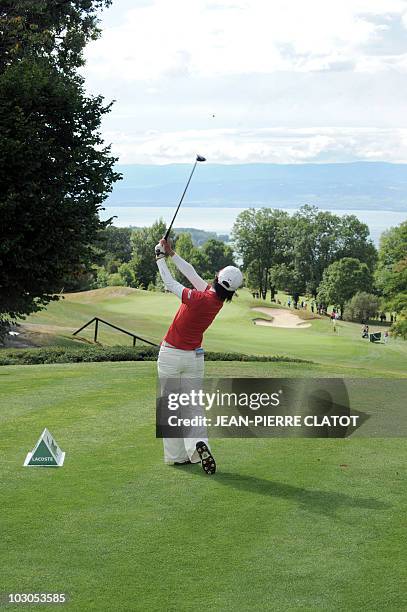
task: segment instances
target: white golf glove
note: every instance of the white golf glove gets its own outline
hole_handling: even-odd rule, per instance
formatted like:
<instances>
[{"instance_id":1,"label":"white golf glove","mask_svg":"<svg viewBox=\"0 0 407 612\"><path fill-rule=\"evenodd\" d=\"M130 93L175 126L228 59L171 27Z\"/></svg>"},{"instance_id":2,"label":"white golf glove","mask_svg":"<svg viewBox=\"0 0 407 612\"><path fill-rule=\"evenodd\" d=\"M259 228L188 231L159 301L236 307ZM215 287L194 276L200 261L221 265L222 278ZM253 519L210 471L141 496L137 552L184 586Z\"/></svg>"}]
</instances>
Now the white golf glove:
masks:
<instances>
[{"instance_id":1,"label":"white golf glove","mask_svg":"<svg viewBox=\"0 0 407 612\"><path fill-rule=\"evenodd\" d=\"M155 248L155 252L156 260L162 259L162 258L166 257L165 249L164 248L161 244L162 243L158 243Z\"/></svg>"}]
</instances>

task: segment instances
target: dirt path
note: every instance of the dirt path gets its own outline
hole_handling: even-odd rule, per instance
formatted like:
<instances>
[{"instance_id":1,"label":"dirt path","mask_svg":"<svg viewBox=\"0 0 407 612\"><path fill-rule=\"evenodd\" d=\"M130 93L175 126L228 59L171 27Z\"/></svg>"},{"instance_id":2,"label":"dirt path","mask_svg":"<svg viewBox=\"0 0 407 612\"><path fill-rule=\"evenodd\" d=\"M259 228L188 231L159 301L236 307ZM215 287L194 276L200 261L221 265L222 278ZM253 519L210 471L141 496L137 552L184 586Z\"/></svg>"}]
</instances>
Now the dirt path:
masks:
<instances>
[{"instance_id":1,"label":"dirt path","mask_svg":"<svg viewBox=\"0 0 407 612\"><path fill-rule=\"evenodd\" d=\"M49 325L33 323L21 323L16 329L18 335L7 335L4 342L4 348L27 348L38 347L49 344L49 337L57 335L66 336L71 336L75 328L53 325ZM73 340L78 339L73 337Z\"/></svg>"},{"instance_id":2,"label":"dirt path","mask_svg":"<svg viewBox=\"0 0 407 612\"><path fill-rule=\"evenodd\" d=\"M255 307L251 310L272 316L273 320L258 318L253 320L256 325L268 326L280 328L302 329L311 327L311 323L304 321L297 315L285 309L280 309L265 307Z\"/></svg>"}]
</instances>

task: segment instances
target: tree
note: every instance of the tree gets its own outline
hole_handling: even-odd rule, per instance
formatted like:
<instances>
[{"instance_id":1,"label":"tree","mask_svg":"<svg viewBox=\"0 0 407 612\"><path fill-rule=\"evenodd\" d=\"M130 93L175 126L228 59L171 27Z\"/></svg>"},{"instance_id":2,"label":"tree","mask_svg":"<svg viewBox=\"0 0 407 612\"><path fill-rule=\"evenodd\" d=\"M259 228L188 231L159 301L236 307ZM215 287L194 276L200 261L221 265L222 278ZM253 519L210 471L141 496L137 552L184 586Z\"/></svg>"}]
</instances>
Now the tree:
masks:
<instances>
[{"instance_id":1,"label":"tree","mask_svg":"<svg viewBox=\"0 0 407 612\"><path fill-rule=\"evenodd\" d=\"M211 267L208 257L201 247L194 250L190 262L201 277L208 281L212 280L214 278L215 274ZM207 271L210 270L210 272Z\"/></svg>"},{"instance_id":2,"label":"tree","mask_svg":"<svg viewBox=\"0 0 407 612\"><path fill-rule=\"evenodd\" d=\"M233 231L233 235L238 254L242 257L244 271L252 264L250 276L253 280L254 269L259 284L258 288L264 298L269 288L272 293L275 287L289 291L296 303L300 294L311 293L315 298L325 269L336 260L346 257L356 257L373 269L377 251L369 238L369 228L352 215L341 217L328 212L321 211L313 206L305 205L291 217L282 211L267 209L252 209L245 211L238 216Z\"/></svg>"},{"instance_id":3,"label":"tree","mask_svg":"<svg viewBox=\"0 0 407 612\"><path fill-rule=\"evenodd\" d=\"M154 249L156 245L165 233L166 229L165 223L161 218L150 227L139 228L133 231L131 236L132 250L132 258L129 264L134 274L135 280L138 286L147 289L150 283L154 284L156 276L157 270L154 253Z\"/></svg>"},{"instance_id":4,"label":"tree","mask_svg":"<svg viewBox=\"0 0 407 612\"><path fill-rule=\"evenodd\" d=\"M214 277L217 272L229 265L235 265L233 250L230 245L228 245L221 241L214 239L209 239L202 247L202 252L207 259L208 265L207 270L205 270L203 276L210 278Z\"/></svg>"},{"instance_id":5,"label":"tree","mask_svg":"<svg viewBox=\"0 0 407 612\"><path fill-rule=\"evenodd\" d=\"M215 239L209 239L202 247L198 248L193 245L192 237L188 232L178 235L175 246L178 255L193 265L199 275L203 278L209 281L213 279L219 270L228 265L235 265L233 251L231 247L223 242ZM191 286L189 282L178 270L175 265L172 265L170 258L169 263L173 276L180 282L186 286Z\"/></svg>"},{"instance_id":6,"label":"tree","mask_svg":"<svg viewBox=\"0 0 407 612\"><path fill-rule=\"evenodd\" d=\"M97 36L96 10L107 2L77 0L73 2L57 3L46 0L41 1L3 1L0 16L0 180L2 186L0 202L0 321L7 322L40 309L52 300L57 299L67 275L85 275L90 268L94 257L93 245L100 229L106 226L97 216L114 182L121 177L113 168L116 159L110 155L110 147L104 146L100 132L101 118L110 111L111 104L104 105L102 96L91 97L86 94L83 78L76 73L76 68L83 62L82 49L87 40Z\"/></svg>"},{"instance_id":7,"label":"tree","mask_svg":"<svg viewBox=\"0 0 407 612\"><path fill-rule=\"evenodd\" d=\"M276 266L272 269L271 274L273 278L273 284L282 289L292 296L295 309L297 306L300 296L306 292L306 286L304 276L299 268L295 264L283 264L279 266Z\"/></svg>"},{"instance_id":8,"label":"tree","mask_svg":"<svg viewBox=\"0 0 407 612\"><path fill-rule=\"evenodd\" d=\"M369 236L369 227L358 219L355 215L345 215L339 218L339 222L337 238L337 249L335 255L336 259L347 257L352 257L357 259L368 266L370 271L373 272L377 261L377 250Z\"/></svg>"},{"instance_id":9,"label":"tree","mask_svg":"<svg viewBox=\"0 0 407 612\"><path fill-rule=\"evenodd\" d=\"M42 57L57 66L66 73L74 73L76 69L84 64L83 49L89 41L98 38L100 31L97 26L98 22L98 14L101 8L110 6L112 0L75 0L58 2L54 0L2 0L0 11L0 72L4 71L6 67L26 57Z\"/></svg>"},{"instance_id":10,"label":"tree","mask_svg":"<svg viewBox=\"0 0 407 612\"><path fill-rule=\"evenodd\" d=\"M99 248L103 254L104 261L104 265L109 266L114 261L121 263L128 263L130 260L132 255L131 236L133 231L131 228L110 226L101 231L98 243Z\"/></svg>"},{"instance_id":11,"label":"tree","mask_svg":"<svg viewBox=\"0 0 407 612\"><path fill-rule=\"evenodd\" d=\"M191 264L197 251L197 248L193 245L192 236L188 233L182 233L177 236L176 241L174 247L178 255L187 261ZM185 278L175 265L172 264L171 259L169 259L168 264L172 274L177 281L187 286L191 286L189 282Z\"/></svg>"},{"instance_id":12,"label":"tree","mask_svg":"<svg viewBox=\"0 0 407 612\"><path fill-rule=\"evenodd\" d=\"M342 313L344 309L344 304L354 296L357 292L364 291L371 291L373 286L373 277L366 263L361 263L358 259L345 257L333 263L324 271L322 281L319 287L317 296L319 300L327 305L333 305L340 308Z\"/></svg>"},{"instance_id":13,"label":"tree","mask_svg":"<svg viewBox=\"0 0 407 612\"><path fill-rule=\"evenodd\" d=\"M288 261L287 238L287 228L290 217L284 211L262 208L246 210L239 214L233 228L233 239L236 250L242 259L244 272L252 263L251 275L252 279L254 267L256 268L256 274L259 284L257 288L265 300L268 289L275 290L271 284L274 277L270 274L271 269Z\"/></svg>"},{"instance_id":14,"label":"tree","mask_svg":"<svg viewBox=\"0 0 407 612\"><path fill-rule=\"evenodd\" d=\"M379 308L379 299L377 295L371 294L364 292L357 292L345 305L343 316L344 319L348 321L355 321L361 323L366 322L378 312Z\"/></svg>"},{"instance_id":15,"label":"tree","mask_svg":"<svg viewBox=\"0 0 407 612\"><path fill-rule=\"evenodd\" d=\"M135 276L133 271L131 267L128 263L122 263L118 269L118 273L122 281L120 284L124 284L125 286L134 287L135 287L136 283L135 282Z\"/></svg>"},{"instance_id":16,"label":"tree","mask_svg":"<svg viewBox=\"0 0 407 612\"><path fill-rule=\"evenodd\" d=\"M159 272L157 270L155 282L154 284L156 292L157 291L161 291L159 292L165 293L166 289L163 281Z\"/></svg>"},{"instance_id":17,"label":"tree","mask_svg":"<svg viewBox=\"0 0 407 612\"><path fill-rule=\"evenodd\" d=\"M318 288L322 280L324 270L335 261L347 257L358 258L362 263L366 263L372 272L376 259L376 250L369 237L369 229L367 225L361 222L353 215L346 215L342 217L326 211L320 211L317 207L306 205L293 215L289 228L289 236L288 243L293 247L289 258L291 271L300 281L301 289L297 288L297 293L303 293L303 286L306 292L316 297Z\"/></svg>"},{"instance_id":18,"label":"tree","mask_svg":"<svg viewBox=\"0 0 407 612\"><path fill-rule=\"evenodd\" d=\"M108 286L109 284L109 275L107 271L106 271L104 267L96 267L95 272L96 274L94 284L93 283L94 288L103 288Z\"/></svg>"},{"instance_id":19,"label":"tree","mask_svg":"<svg viewBox=\"0 0 407 612\"><path fill-rule=\"evenodd\" d=\"M246 267L244 276L245 278L245 285L252 291L257 292L260 286L264 286L265 282L266 282L262 275L264 271L261 262L257 260L251 260Z\"/></svg>"},{"instance_id":20,"label":"tree","mask_svg":"<svg viewBox=\"0 0 407 612\"><path fill-rule=\"evenodd\" d=\"M182 233L177 236L176 241L174 247L176 251L181 257L187 261L191 260L197 248L193 245L192 236L188 233Z\"/></svg>"},{"instance_id":21,"label":"tree","mask_svg":"<svg viewBox=\"0 0 407 612\"><path fill-rule=\"evenodd\" d=\"M290 293L296 302L300 294L309 293L315 297L325 269L335 260L337 248L336 243L336 238L340 221L339 217L329 212L324 212L313 206L305 205L296 212L290 221L288 232L288 244L291 249L288 261L285 286L290 288Z\"/></svg>"},{"instance_id":22,"label":"tree","mask_svg":"<svg viewBox=\"0 0 407 612\"><path fill-rule=\"evenodd\" d=\"M398 314L398 321L392 327L392 332L405 338L407 335L407 281L407 220L398 226L390 229L382 234L380 243L377 269L375 275L376 285L383 296L385 306Z\"/></svg>"}]
</instances>

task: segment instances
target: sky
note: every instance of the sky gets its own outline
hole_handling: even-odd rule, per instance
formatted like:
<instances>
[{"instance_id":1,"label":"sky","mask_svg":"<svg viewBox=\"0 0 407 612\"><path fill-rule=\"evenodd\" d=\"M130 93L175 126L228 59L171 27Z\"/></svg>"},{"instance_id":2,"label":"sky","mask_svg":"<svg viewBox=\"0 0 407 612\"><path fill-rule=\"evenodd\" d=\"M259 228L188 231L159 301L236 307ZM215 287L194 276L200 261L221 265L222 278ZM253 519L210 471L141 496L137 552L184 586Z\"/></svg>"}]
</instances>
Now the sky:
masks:
<instances>
[{"instance_id":1,"label":"sky","mask_svg":"<svg viewBox=\"0 0 407 612\"><path fill-rule=\"evenodd\" d=\"M163 164L191 162L197 152L206 156L211 163L286 163L374 161L407 162L407 0L207 0L115 0L101 15L102 37L87 46L84 73L89 93L105 95L106 101L117 100L103 124L103 134L121 163Z\"/></svg>"}]
</instances>

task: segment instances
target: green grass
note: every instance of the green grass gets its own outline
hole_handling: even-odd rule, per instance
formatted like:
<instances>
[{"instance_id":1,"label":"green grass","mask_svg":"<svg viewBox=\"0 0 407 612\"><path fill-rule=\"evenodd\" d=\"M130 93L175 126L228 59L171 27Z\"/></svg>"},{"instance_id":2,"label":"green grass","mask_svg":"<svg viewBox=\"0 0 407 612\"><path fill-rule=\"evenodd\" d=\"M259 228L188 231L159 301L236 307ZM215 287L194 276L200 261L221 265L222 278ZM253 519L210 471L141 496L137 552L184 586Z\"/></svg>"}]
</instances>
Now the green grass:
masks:
<instances>
[{"instance_id":1,"label":"green grass","mask_svg":"<svg viewBox=\"0 0 407 612\"><path fill-rule=\"evenodd\" d=\"M250 310L252 306L259 303L244 289L232 304L226 304L205 335L205 349L215 351L239 352L247 354L284 355L313 361L332 373L341 372L349 376L385 376L406 377L407 343L402 340L391 339L388 345L373 344L361 339L361 325L341 321L338 326L338 334L333 334L329 318L311 319L312 327L305 329L282 329L252 325L252 320L260 315ZM124 295L119 295L123 288L108 288L96 291L68 295L65 300L50 304L47 310L30 316L26 322L61 328L60 334L53 328L55 334L49 342L61 343L61 338L66 342L72 342L71 333L92 318L98 316L155 342L159 342L165 333L180 302L175 296L166 294L124 289ZM100 342L110 345L121 343L130 345L131 339L101 325ZM90 341L93 337L93 330L86 329L80 335Z\"/></svg>"},{"instance_id":2,"label":"green grass","mask_svg":"<svg viewBox=\"0 0 407 612\"><path fill-rule=\"evenodd\" d=\"M63 609L77 611L144 611L247 610L304 611L405 610L407 591L404 580L406 495L406 445L404 439L352 438L348 440L293 439L213 440L213 448L220 468L213 478L204 477L199 466L176 468L163 465L161 441L155 439L154 407L156 376L153 362L125 362L0 367L0 495L2 544L0 548L0 592L67 592L71 600ZM261 363L207 362L206 371L211 376L406 378L407 343L392 339L387 346L368 343L360 339L360 325L340 322L339 335L334 335L328 319L314 319L309 329L278 329L253 325L251 307L257 303L243 290L233 304L226 305L205 336L205 350L297 357L314 363ZM175 297L157 293L108 289L73 295L28 318L30 340L45 345L76 346L71 333L96 315L156 342L162 338L179 304ZM67 455L63 469L22 468L26 453L31 450L44 427L48 427ZM106 345L131 344L131 340L101 326L101 342ZM382 384L385 397L393 397L392 380ZM368 409L369 393L360 396L359 410ZM90 342L92 330L80 334Z\"/></svg>"},{"instance_id":3,"label":"green grass","mask_svg":"<svg viewBox=\"0 0 407 612\"><path fill-rule=\"evenodd\" d=\"M170 467L162 463L161 441L154 438L155 363L132 363L72 364L21 367L9 365L0 369L0 492L2 544L0 548L0 592L67 592L71 600L62 609L77 611L194 611L198 609L222 611L406 610L405 555L406 477L404 468L407 452L404 439L300 440L214 440L213 445L220 469L214 477L205 477L198 466ZM207 363L207 374L245 376L312 376L322 365ZM22 468L23 460L46 425L67 454L63 469ZM23 607L39 611L41 606Z\"/></svg>"}]
</instances>

